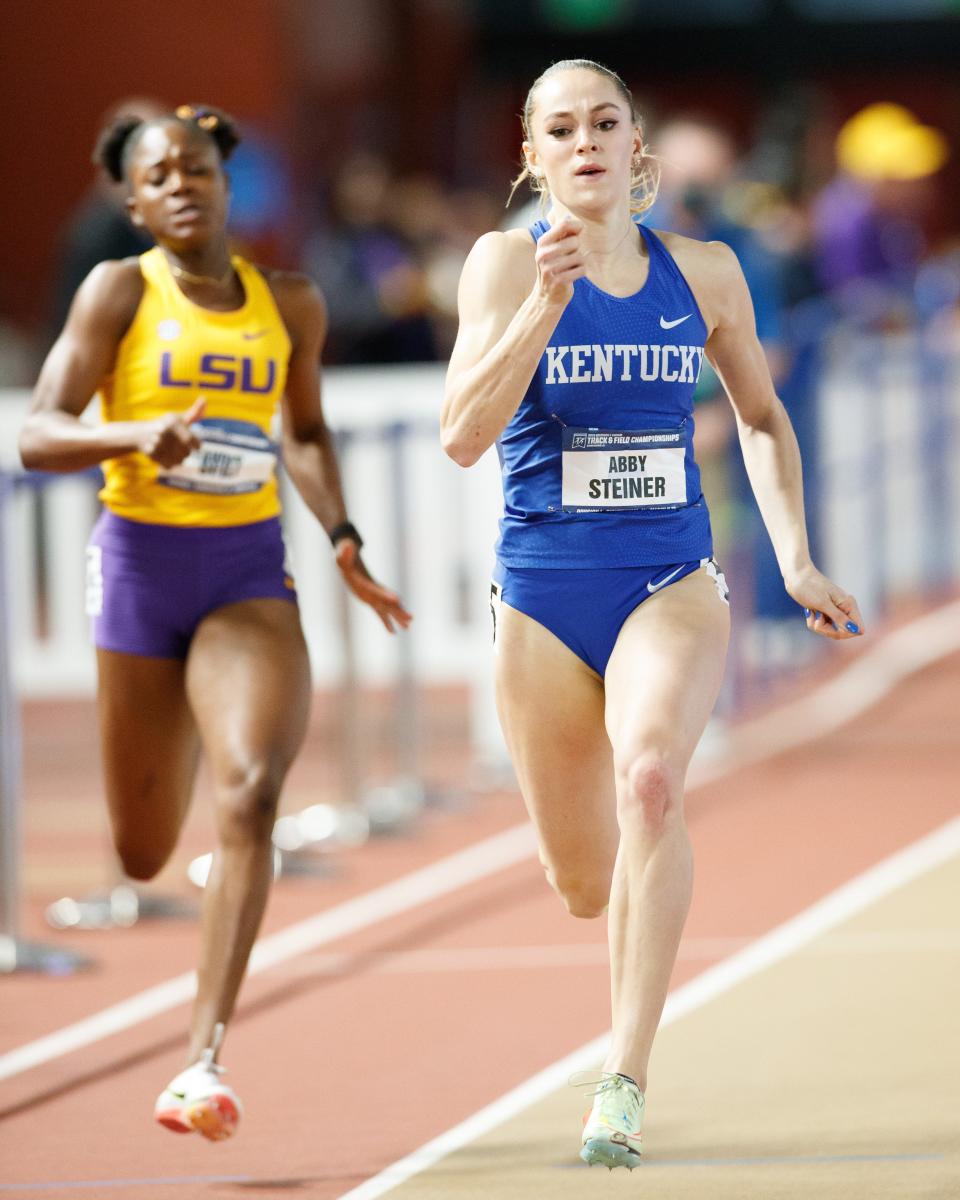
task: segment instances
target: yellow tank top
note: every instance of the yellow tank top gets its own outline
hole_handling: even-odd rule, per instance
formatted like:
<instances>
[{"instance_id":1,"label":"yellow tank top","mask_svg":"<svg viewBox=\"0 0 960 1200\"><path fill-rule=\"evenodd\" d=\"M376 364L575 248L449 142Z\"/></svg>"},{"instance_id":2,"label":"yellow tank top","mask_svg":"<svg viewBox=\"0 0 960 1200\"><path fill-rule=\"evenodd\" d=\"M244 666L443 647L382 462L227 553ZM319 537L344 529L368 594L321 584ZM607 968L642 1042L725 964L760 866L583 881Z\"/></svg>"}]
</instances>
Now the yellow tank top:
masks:
<instances>
[{"instance_id":1,"label":"yellow tank top","mask_svg":"<svg viewBox=\"0 0 960 1200\"><path fill-rule=\"evenodd\" d=\"M203 445L176 468L167 471L141 452L128 454L103 462L105 485L99 495L106 507L118 515L141 522L179 526L232 526L275 517L280 509L275 472L277 449L272 437L275 414L284 392L291 343L267 282L257 269L237 255L231 259L246 294L242 308L228 312L210 311L191 302L177 286L161 248L154 248L139 258L145 290L131 326L120 343L113 372L100 386L101 411L104 421L147 420L172 412L184 412L201 396L206 406L198 428Z\"/></svg>"}]
</instances>

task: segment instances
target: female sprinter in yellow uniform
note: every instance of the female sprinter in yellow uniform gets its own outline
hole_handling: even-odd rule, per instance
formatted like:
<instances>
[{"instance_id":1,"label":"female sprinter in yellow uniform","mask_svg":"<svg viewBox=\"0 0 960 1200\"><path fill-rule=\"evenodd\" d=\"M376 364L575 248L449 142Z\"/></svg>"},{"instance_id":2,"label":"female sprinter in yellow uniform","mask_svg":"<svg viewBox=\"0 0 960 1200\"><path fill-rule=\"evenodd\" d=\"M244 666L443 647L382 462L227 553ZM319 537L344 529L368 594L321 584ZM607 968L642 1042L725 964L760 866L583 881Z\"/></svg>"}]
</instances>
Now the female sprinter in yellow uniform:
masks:
<instances>
[{"instance_id":1,"label":"female sprinter in yellow uniform","mask_svg":"<svg viewBox=\"0 0 960 1200\"><path fill-rule=\"evenodd\" d=\"M222 166L239 139L229 119L215 111L186 108L149 122L123 117L103 131L96 156L114 180L128 182L130 218L152 235L158 246L139 258L102 263L81 284L62 334L44 364L19 446L26 467L65 472L103 463L105 507L88 547L87 601L97 646L99 716L107 798L116 848L127 873L138 880L154 877L171 855L188 807L201 746L210 761L215 786L218 841L204 898L201 958L186 1067L157 1099L155 1118L171 1129L222 1140L233 1132L241 1111L239 1098L221 1079L216 1057L262 916L271 877L271 834L281 787L304 736L310 696L308 660L292 580L284 564L271 425L280 406L283 461L301 495L329 535L345 584L377 612L389 632L411 620L397 596L372 580L360 559L360 538L346 516L334 451L321 409L318 364L326 327L324 304L314 284L300 275L262 271L227 250L228 181ZM88 428L78 418L99 388L104 425Z\"/></svg>"},{"instance_id":2,"label":"female sprinter in yellow uniform","mask_svg":"<svg viewBox=\"0 0 960 1200\"><path fill-rule=\"evenodd\" d=\"M591 61L554 63L531 87L524 110L526 172L549 200L548 217L525 229L481 237L465 264L460 290L460 329L450 365L442 423L445 448L465 467L496 441L500 453L505 501L493 591L498 611L496 682L499 714L551 882L575 916L596 917L609 910L613 1035L605 1069L583 1132L581 1155L587 1162L632 1168L639 1161L647 1066L690 900L693 868L683 813L684 777L721 685L728 635L726 589L713 557L710 525L693 451L692 396L704 355L715 365L734 407L747 469L790 595L806 610L810 630L831 638L857 637L862 627L855 599L818 572L808 553L797 442L766 368L742 271L727 247L639 228L633 216L653 199L637 193L644 180L644 152L633 99L619 75Z\"/></svg>"}]
</instances>

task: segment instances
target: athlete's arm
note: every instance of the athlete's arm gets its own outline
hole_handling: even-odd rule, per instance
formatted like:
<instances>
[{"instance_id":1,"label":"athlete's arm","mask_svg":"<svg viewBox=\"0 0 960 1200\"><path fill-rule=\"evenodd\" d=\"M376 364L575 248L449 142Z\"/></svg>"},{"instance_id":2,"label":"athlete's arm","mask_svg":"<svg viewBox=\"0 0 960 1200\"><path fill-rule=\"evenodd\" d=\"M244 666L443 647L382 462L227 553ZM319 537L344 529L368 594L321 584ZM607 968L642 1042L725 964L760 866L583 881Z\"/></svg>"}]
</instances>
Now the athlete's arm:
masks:
<instances>
[{"instance_id":1,"label":"athlete's arm","mask_svg":"<svg viewBox=\"0 0 960 1200\"><path fill-rule=\"evenodd\" d=\"M811 614L807 624L817 632L833 638L848 638L863 630L863 624L855 599L824 576L811 561L805 522L800 452L789 417L775 392L761 343L757 336L751 297L734 252L720 242L701 247L697 280L704 299L704 316L711 331L705 349L733 406L746 469L789 594Z\"/></svg>"},{"instance_id":2,"label":"athlete's arm","mask_svg":"<svg viewBox=\"0 0 960 1200\"><path fill-rule=\"evenodd\" d=\"M464 266L458 293L460 324L448 371L441 421L441 438L444 451L461 466L471 466L492 445L516 412L563 311L573 294L573 282L586 272L579 242L580 224L569 217L543 234L533 256L527 235L519 231L486 234L477 241Z\"/></svg>"},{"instance_id":3,"label":"athlete's arm","mask_svg":"<svg viewBox=\"0 0 960 1200\"><path fill-rule=\"evenodd\" d=\"M99 426L86 425L79 419L95 392L113 368L119 344L129 328L142 296L143 281L136 259L101 263L92 271L77 291L63 331L47 356L34 391L31 409L20 434L19 447L22 462L27 468L66 472L82 469L123 454L140 450L167 467L181 462L199 442L188 426L203 410L196 404L185 414L170 414L153 421L110 422Z\"/></svg>"},{"instance_id":4,"label":"athlete's arm","mask_svg":"<svg viewBox=\"0 0 960 1200\"><path fill-rule=\"evenodd\" d=\"M321 293L307 277L294 273L272 272L269 282L292 343L282 410L284 464L298 492L328 534L347 519L339 470L331 434L323 416L318 365L327 330L327 311ZM405 628L411 619L395 593L373 581L362 560L356 542L349 536L339 538L334 548L336 562L350 591L376 611L387 630L393 633L395 624Z\"/></svg>"}]
</instances>

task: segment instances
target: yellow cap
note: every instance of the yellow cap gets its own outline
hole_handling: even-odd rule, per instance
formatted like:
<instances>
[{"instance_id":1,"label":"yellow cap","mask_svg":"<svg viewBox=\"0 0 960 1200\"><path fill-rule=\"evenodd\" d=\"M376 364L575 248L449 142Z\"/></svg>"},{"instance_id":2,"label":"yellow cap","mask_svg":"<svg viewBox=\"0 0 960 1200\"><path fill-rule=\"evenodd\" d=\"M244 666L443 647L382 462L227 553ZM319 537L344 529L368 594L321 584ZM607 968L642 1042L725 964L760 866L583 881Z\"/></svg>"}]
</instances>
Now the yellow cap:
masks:
<instances>
[{"instance_id":1,"label":"yellow cap","mask_svg":"<svg viewBox=\"0 0 960 1200\"><path fill-rule=\"evenodd\" d=\"M849 173L867 180L908 180L922 178L939 170L949 157L950 150L945 136L934 128L920 124L911 111L895 103L881 102L866 106L847 121L840 130L836 142L836 154L840 166Z\"/></svg>"}]
</instances>

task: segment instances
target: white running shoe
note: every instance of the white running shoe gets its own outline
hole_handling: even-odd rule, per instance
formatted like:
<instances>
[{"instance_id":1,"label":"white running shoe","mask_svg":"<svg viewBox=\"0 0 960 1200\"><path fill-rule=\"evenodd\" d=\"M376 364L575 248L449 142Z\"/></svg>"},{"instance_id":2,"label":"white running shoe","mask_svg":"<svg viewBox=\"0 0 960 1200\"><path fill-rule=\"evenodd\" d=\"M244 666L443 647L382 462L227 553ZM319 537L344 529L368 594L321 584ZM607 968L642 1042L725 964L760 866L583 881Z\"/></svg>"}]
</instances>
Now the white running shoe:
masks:
<instances>
[{"instance_id":1,"label":"white running shoe","mask_svg":"<svg viewBox=\"0 0 960 1200\"><path fill-rule=\"evenodd\" d=\"M580 1158L591 1166L598 1163L612 1169L617 1166L623 1166L630 1170L640 1164L642 1152L641 1128L644 1111L644 1097L635 1083L624 1075L603 1073L593 1094L593 1105L585 1119Z\"/></svg>"},{"instance_id":2,"label":"white running shoe","mask_svg":"<svg viewBox=\"0 0 960 1200\"><path fill-rule=\"evenodd\" d=\"M240 1099L232 1089L220 1080L225 1069L213 1060L223 1035L223 1025L217 1025L212 1046L205 1051L200 1061L186 1068L171 1081L157 1099L154 1111L155 1120L170 1130L181 1133L198 1132L208 1139L214 1141L225 1140L233 1135L243 1110Z\"/></svg>"}]
</instances>

